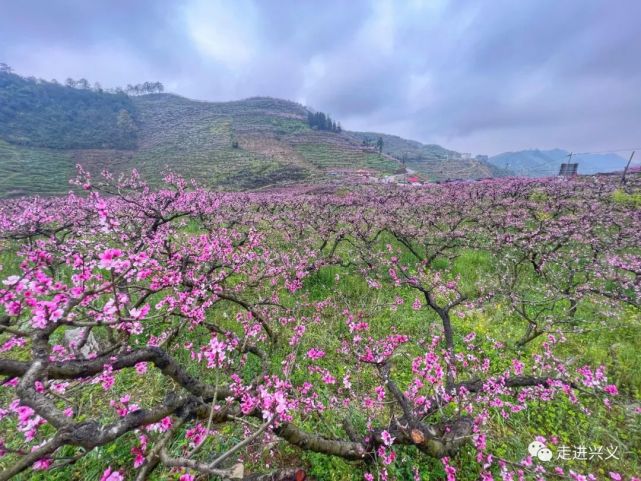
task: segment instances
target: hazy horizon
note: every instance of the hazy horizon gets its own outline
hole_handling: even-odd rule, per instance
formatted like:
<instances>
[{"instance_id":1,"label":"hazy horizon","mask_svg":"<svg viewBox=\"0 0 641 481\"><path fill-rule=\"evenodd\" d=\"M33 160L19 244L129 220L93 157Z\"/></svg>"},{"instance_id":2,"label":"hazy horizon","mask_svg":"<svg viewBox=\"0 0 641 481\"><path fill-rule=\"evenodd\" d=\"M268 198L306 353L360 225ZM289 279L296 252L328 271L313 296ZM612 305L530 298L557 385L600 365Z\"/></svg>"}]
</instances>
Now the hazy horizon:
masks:
<instances>
[{"instance_id":1,"label":"hazy horizon","mask_svg":"<svg viewBox=\"0 0 641 481\"><path fill-rule=\"evenodd\" d=\"M22 75L49 79L82 78L110 87L150 80L162 81L169 92L197 100L225 101L257 96L268 96L296 101L331 114L349 130L382 132L475 154L494 154L507 151L559 148L583 152L636 148L641 144L641 64L638 60L641 31L635 23L641 4L630 2L571 1L562 3L545 1L489 2L481 6L473 2L326 2L322 7L286 2L207 2L199 0L159 2L82 2L70 0L47 2L32 1L5 3L0 21L0 59Z\"/></svg>"}]
</instances>

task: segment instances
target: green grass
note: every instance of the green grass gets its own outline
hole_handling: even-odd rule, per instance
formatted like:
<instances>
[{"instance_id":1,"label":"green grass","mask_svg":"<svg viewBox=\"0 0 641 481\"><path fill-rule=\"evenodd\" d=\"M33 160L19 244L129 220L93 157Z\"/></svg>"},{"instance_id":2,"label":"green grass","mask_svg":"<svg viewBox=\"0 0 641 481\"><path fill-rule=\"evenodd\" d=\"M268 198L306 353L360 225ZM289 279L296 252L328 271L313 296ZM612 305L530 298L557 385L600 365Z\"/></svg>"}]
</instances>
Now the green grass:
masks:
<instances>
[{"instance_id":1,"label":"green grass","mask_svg":"<svg viewBox=\"0 0 641 481\"><path fill-rule=\"evenodd\" d=\"M637 209L641 208L641 193L628 193L621 189L617 189L612 196L612 200L616 203L635 208Z\"/></svg>"}]
</instances>

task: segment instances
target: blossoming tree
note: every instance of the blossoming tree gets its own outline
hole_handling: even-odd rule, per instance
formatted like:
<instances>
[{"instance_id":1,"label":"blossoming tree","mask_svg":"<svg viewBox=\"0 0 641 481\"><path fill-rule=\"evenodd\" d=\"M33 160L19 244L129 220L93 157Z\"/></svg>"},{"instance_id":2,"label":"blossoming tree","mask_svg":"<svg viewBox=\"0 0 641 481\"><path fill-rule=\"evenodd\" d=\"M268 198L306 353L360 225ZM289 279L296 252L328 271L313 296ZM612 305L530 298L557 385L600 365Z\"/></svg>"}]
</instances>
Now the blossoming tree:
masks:
<instances>
[{"instance_id":1,"label":"blossoming tree","mask_svg":"<svg viewBox=\"0 0 641 481\"><path fill-rule=\"evenodd\" d=\"M512 460L494 453L488 427L495 415L506 419L533 406L562 398L586 412L582 399L597 397L611 409L618 393L602 367L572 366L557 352L566 337L614 319L624 323L626 309L638 309L641 296L640 215L608 201L614 185L606 180L546 181L514 180L422 189L358 189L346 194L225 194L208 192L168 174L165 187L155 192L135 175L115 179L108 174L96 183L84 171L78 181L85 193L59 198L6 201L0 208L0 232L6 256L0 299L4 313L0 319L0 457L2 481L28 470L59 470L116 441L129 443L130 465L104 465L103 480L146 479L163 469L186 481L205 475L226 479L305 479L309 467L303 462L269 461L286 447L351 461L369 479L388 479L399 449L410 446L420 455L439 460L449 481L458 476L453 460L465 450L473 450L478 479L567 477L579 480L592 476L549 466L530 456ZM465 319L480 313L491 316L499 303L526 326L517 340L481 336ZM456 261L471 252L482 252L492 266L469 279L456 269ZM341 290L341 275L357 280L381 302L356 303ZM335 278L335 288L320 295L305 285L328 273ZM394 313L407 302L423 323L410 325ZM394 321L383 328L377 324L382 312ZM271 464L269 469L246 471L261 464Z\"/></svg>"}]
</instances>

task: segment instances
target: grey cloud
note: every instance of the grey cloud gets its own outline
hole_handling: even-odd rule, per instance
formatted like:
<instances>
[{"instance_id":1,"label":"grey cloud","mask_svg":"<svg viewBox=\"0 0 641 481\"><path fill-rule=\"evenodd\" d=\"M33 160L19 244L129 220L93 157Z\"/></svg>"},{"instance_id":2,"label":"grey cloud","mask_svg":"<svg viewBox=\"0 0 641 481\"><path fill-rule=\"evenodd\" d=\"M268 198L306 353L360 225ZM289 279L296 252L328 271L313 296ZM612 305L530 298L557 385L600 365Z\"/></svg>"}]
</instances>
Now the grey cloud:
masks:
<instances>
[{"instance_id":1,"label":"grey cloud","mask_svg":"<svg viewBox=\"0 0 641 481\"><path fill-rule=\"evenodd\" d=\"M466 151L491 153L535 146L588 150L604 150L641 144L641 28L637 26L641 5L634 1L565 0L419 1L396 2L381 0L306 2L267 0L202 0L134 1L29 0L3 3L0 18L0 59L24 74L47 78L84 77L108 86L157 78L181 95L203 99L222 100L268 95L305 101L309 105L332 114L348 128L379 130Z\"/></svg>"}]
</instances>

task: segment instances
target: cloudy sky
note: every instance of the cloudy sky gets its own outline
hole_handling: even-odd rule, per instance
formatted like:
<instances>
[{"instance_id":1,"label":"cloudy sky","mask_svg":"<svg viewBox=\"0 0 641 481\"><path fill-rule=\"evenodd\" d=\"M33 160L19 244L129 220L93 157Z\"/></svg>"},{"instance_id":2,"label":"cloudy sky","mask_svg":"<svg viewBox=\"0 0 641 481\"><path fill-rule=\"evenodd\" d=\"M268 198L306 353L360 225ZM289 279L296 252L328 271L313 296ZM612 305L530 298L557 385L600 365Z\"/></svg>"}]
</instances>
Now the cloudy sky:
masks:
<instances>
[{"instance_id":1,"label":"cloudy sky","mask_svg":"<svg viewBox=\"0 0 641 481\"><path fill-rule=\"evenodd\" d=\"M107 87L160 79L169 91L200 100L227 100L263 95L292 99L334 115L348 129L382 131L467 152L492 154L508 150L561 147L576 151L597 151L641 147L641 1L633 0L450 0L365 1L361 0L0 0L0 59L19 73L49 79L86 78Z\"/></svg>"}]
</instances>

